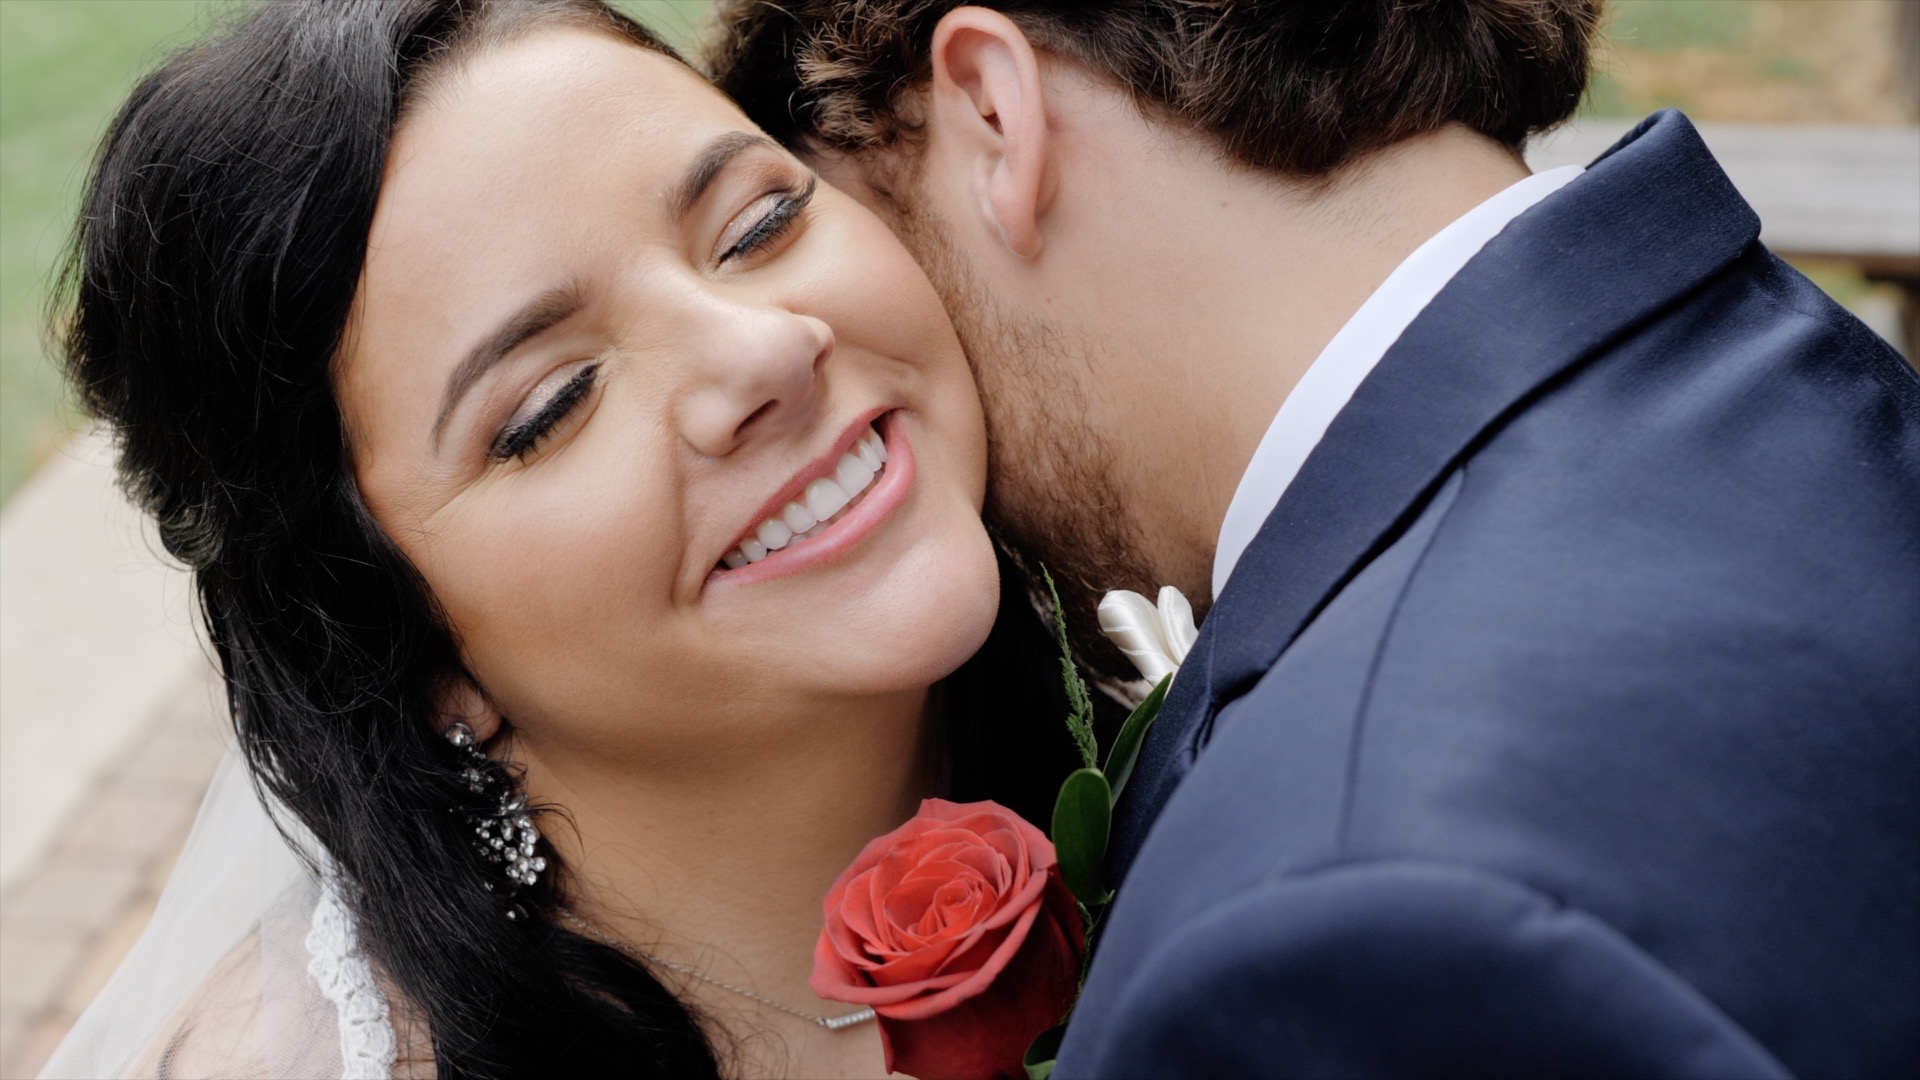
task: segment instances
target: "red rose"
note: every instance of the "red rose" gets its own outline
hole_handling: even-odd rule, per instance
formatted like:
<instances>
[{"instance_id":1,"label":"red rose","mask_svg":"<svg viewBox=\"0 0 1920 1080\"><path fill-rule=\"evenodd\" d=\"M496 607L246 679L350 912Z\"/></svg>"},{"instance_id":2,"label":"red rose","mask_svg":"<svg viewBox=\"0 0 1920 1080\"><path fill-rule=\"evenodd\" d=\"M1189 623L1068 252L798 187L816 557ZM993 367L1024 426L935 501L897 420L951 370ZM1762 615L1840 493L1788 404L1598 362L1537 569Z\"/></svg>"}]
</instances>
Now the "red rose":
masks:
<instances>
[{"instance_id":1,"label":"red rose","mask_svg":"<svg viewBox=\"0 0 1920 1080\"><path fill-rule=\"evenodd\" d=\"M1074 1001L1085 937L1078 909L1060 876L1052 844L1039 829L994 802L959 804L929 798L912 821L870 843L834 884L824 902L825 926L817 946L809 985L823 999L873 1006L876 1011L888 1067L927 1080L970 1080L1024 1075L1023 1057L1032 1039L1061 1021Z\"/></svg>"}]
</instances>

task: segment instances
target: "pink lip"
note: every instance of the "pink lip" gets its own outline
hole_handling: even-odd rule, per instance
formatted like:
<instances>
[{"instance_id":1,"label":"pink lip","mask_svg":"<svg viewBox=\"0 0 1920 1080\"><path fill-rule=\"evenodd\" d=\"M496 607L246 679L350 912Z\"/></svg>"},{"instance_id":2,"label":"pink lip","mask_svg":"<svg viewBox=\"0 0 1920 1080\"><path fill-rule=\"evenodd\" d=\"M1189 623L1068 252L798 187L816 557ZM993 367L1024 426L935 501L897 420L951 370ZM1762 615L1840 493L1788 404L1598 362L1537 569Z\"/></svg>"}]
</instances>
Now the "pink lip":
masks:
<instances>
[{"instance_id":1,"label":"pink lip","mask_svg":"<svg viewBox=\"0 0 1920 1080\"><path fill-rule=\"evenodd\" d=\"M887 408L874 408L857 417L828 449L797 471L787 483L757 509L756 515L733 542L736 547L745 539L753 536L761 523L781 512L787 503L799 499L806 486L814 480L831 474L842 456L849 452L856 441L874 421L887 412Z\"/></svg>"},{"instance_id":2,"label":"pink lip","mask_svg":"<svg viewBox=\"0 0 1920 1080\"><path fill-rule=\"evenodd\" d=\"M782 492L763 507L755 521L763 521L799 495L809 481L825 474L876 419L887 449L887 463L879 479L844 517L813 539L771 553L760 561L734 570L716 568L706 580L709 585L744 586L808 571L839 559L891 516L904 500L916 473L911 447L894 411L881 410L855 422L830 451L798 474Z\"/></svg>"}]
</instances>

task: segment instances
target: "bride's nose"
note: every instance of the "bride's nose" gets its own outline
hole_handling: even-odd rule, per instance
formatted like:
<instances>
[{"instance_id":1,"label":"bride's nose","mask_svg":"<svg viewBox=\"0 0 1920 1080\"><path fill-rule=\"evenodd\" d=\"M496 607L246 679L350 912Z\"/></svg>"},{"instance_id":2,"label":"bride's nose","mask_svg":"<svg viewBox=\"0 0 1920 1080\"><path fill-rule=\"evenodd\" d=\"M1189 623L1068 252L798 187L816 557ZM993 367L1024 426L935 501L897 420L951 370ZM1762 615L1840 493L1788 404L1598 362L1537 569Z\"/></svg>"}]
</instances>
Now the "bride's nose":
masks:
<instances>
[{"instance_id":1,"label":"bride's nose","mask_svg":"<svg viewBox=\"0 0 1920 1080\"><path fill-rule=\"evenodd\" d=\"M807 423L821 396L820 372L835 346L832 329L820 319L777 308L760 307L727 311L719 330L693 359L692 386L682 401L682 435L700 454L725 457L752 439L772 437Z\"/></svg>"}]
</instances>

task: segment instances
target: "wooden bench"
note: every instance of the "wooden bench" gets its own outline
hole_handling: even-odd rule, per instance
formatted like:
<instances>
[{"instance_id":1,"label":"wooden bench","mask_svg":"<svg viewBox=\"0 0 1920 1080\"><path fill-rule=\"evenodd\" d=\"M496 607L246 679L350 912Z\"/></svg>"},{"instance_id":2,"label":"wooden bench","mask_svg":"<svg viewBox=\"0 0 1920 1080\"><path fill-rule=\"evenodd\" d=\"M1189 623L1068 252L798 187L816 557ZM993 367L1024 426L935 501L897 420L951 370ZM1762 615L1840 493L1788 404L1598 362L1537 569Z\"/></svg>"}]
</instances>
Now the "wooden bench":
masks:
<instances>
[{"instance_id":1,"label":"wooden bench","mask_svg":"<svg viewBox=\"0 0 1920 1080\"><path fill-rule=\"evenodd\" d=\"M1910 359L1920 364L1920 127L1729 124L1699 124L1699 131L1734 183L1762 219L1762 241L1784 258L1844 261L1856 265L1868 279L1898 285L1902 296L1900 344ZM1535 170L1570 164L1588 164L1635 125L1633 120L1586 120L1535 138L1526 155Z\"/></svg>"}]
</instances>

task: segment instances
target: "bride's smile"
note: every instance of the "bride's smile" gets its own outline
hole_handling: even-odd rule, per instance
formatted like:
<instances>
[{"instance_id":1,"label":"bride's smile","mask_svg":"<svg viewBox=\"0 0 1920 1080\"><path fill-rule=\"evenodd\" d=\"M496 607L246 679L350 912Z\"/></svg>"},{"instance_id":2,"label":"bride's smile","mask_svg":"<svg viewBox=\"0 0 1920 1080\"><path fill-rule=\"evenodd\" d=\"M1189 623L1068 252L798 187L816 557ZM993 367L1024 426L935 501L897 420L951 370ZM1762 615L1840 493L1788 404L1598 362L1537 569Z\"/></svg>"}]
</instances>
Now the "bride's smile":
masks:
<instances>
[{"instance_id":1,"label":"bride's smile","mask_svg":"<svg viewBox=\"0 0 1920 1080\"><path fill-rule=\"evenodd\" d=\"M756 521L722 559L712 579L724 588L772 579L832 561L885 521L902 502L913 482L914 465L910 447L901 428L888 422L893 413L885 412L871 421L861 420L818 460L809 464L761 509Z\"/></svg>"}]
</instances>

